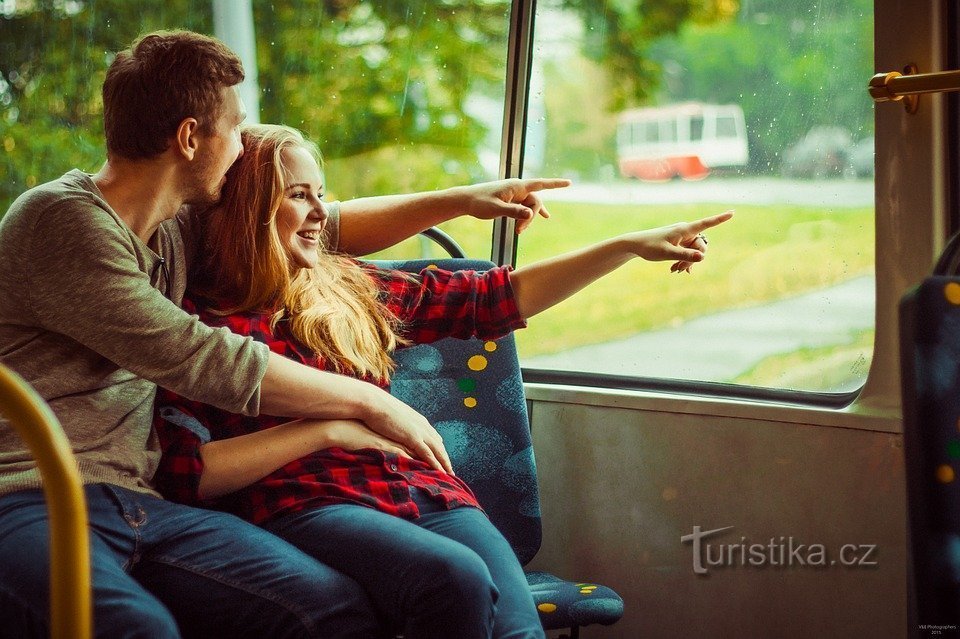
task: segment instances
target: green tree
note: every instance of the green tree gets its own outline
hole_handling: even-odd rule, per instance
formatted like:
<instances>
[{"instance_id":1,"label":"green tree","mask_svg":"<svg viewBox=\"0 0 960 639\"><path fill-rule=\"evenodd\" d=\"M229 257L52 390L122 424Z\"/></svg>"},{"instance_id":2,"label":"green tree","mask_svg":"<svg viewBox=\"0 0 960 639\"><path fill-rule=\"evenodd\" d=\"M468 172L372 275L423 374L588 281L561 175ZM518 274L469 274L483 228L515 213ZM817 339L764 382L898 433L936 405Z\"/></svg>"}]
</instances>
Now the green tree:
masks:
<instances>
[{"instance_id":1,"label":"green tree","mask_svg":"<svg viewBox=\"0 0 960 639\"><path fill-rule=\"evenodd\" d=\"M510 0L312 0L276 2L254 0L262 120L298 126L321 145L342 194L373 193L406 188L434 188L474 178L479 143L493 126L467 108L471 95L503 96ZM10 0L0 5L0 143L5 151L0 162L0 213L21 191L74 167L95 171L103 157L100 87L113 54L144 32L161 28L182 28L212 32L212 12L209 0ZM645 53L655 34L674 31L688 20L714 17L736 6L731 0L556 0L578 12L598 37L587 41L586 52L615 74L629 70L629 81L612 85L613 103L648 94L656 73Z\"/></svg>"},{"instance_id":2,"label":"green tree","mask_svg":"<svg viewBox=\"0 0 960 639\"><path fill-rule=\"evenodd\" d=\"M737 103L744 109L750 145L752 170L759 172L778 172L781 152L817 125L843 126L857 139L873 134L873 109L865 88L873 69L872 0L856 0L851 2L783 3L772 0L753 0L745 5L735 20L714 23L685 25L677 35L665 38L651 49L650 57L666 71L659 102L697 100L714 103Z\"/></svg>"}]
</instances>

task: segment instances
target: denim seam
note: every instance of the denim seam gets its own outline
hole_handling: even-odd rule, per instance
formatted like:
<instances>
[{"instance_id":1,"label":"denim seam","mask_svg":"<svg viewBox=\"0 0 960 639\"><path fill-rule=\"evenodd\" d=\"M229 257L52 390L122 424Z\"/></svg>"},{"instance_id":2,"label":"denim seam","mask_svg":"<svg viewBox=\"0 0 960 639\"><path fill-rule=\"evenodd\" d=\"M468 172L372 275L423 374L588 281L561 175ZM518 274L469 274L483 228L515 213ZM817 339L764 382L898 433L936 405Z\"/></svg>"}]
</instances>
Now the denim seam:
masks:
<instances>
[{"instance_id":1,"label":"denim seam","mask_svg":"<svg viewBox=\"0 0 960 639\"><path fill-rule=\"evenodd\" d=\"M142 547L142 535L139 527L146 523L147 518L146 513L141 504L135 501L132 505L136 508L138 519L135 520L128 510L125 498L116 491L115 487L109 484L103 484L105 491L109 493L110 497L118 507L122 518L133 533L133 548L130 556L125 559L121 569L125 572L131 572L140 559Z\"/></svg>"},{"instance_id":2,"label":"denim seam","mask_svg":"<svg viewBox=\"0 0 960 639\"><path fill-rule=\"evenodd\" d=\"M245 592L271 602L290 613L312 634L316 631L307 614L273 594L263 590L234 583L220 576L198 569L174 559L163 556L153 556L148 559L143 559L141 565L148 562L162 563L217 582L228 587Z\"/></svg>"}]
</instances>

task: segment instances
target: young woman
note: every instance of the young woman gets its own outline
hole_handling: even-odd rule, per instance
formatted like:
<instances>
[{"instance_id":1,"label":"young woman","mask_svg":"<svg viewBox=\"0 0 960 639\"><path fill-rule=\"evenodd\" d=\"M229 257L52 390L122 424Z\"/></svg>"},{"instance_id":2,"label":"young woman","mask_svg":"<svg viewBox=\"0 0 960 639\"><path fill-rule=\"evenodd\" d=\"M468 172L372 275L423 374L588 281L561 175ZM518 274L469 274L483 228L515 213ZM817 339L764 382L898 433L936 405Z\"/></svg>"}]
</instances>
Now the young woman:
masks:
<instances>
[{"instance_id":1,"label":"young woman","mask_svg":"<svg viewBox=\"0 0 960 639\"><path fill-rule=\"evenodd\" d=\"M376 434L359 421L311 420L240 416L163 392L158 397L157 429L165 452L156 483L170 498L230 511L273 532L332 567L356 579L367 590L388 624L409 639L428 637L543 637L543 632L521 568L507 542L484 515L469 487L452 473L412 456L406 448ZM592 281L637 256L650 260L674 260L672 270L685 270L702 259L707 244L699 233L730 218L730 213L621 236L578 251L518 269L495 268L485 273L427 270L417 275L382 270L323 250L323 233L328 214L323 198L323 178L316 149L293 128L258 124L242 131L244 153L229 173L220 207L209 217L196 276L184 304L205 322L267 343L271 349L299 362L386 386L393 366L390 354L399 345L428 342L449 336L494 339L525 325L526 319L564 299Z\"/></svg>"}]
</instances>

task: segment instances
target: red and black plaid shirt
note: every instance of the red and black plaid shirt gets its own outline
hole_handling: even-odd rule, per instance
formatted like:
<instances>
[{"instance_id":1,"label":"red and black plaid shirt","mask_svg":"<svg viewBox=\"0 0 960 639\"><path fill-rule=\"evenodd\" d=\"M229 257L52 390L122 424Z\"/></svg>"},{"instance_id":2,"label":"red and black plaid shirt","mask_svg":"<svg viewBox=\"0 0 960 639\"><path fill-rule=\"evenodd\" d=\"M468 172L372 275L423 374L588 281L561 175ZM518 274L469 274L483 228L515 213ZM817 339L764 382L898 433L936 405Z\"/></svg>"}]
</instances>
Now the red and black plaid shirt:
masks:
<instances>
[{"instance_id":1,"label":"red and black plaid shirt","mask_svg":"<svg viewBox=\"0 0 960 639\"><path fill-rule=\"evenodd\" d=\"M350 451L339 448L324 449L289 463L246 488L215 500L200 500L198 490L203 464L199 451L202 444L266 429L291 420L272 416L247 417L188 400L161 388L157 395L155 425L164 452L155 479L156 486L166 497L180 502L224 509L255 523L306 508L339 503L357 503L394 515L414 519L420 513L410 494L410 486L417 487L446 508L479 504L467 485L458 478L431 468L424 462L374 449ZM363 266L381 289L382 299L401 321L400 334L414 343L428 343L445 337L494 339L525 325L516 306L506 267L495 268L480 274L470 271L452 272L429 268L416 275ZM251 312L224 317L211 313L199 300L186 298L183 307L210 326L225 326L234 332L266 343L272 351L304 364L325 369L327 364L294 339L285 320L278 322L275 329L270 329L270 314Z\"/></svg>"}]
</instances>

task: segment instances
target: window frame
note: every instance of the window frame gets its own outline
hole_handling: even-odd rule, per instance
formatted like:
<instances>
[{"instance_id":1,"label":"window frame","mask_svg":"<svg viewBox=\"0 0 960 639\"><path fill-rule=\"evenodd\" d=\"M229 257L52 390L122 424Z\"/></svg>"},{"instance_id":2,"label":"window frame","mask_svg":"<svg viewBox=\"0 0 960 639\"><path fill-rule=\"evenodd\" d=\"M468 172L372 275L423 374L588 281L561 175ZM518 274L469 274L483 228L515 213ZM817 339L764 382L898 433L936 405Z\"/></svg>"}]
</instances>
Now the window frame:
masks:
<instances>
[{"instance_id":1,"label":"window frame","mask_svg":"<svg viewBox=\"0 0 960 639\"><path fill-rule=\"evenodd\" d=\"M792 390L693 380L642 377L522 367L523 380L527 383L691 395L775 403L836 410L849 408L860 398L874 394L876 386L886 386L884 393L889 395L889 384L877 383L876 377L890 374L891 361L897 362L897 354L891 350L889 336L881 335L875 338L870 369L862 385L853 391L839 393ZM500 173L501 178L522 177L523 158L535 30L536 0L514 0L512 4L507 66L507 74ZM518 246L514 220L502 218L494 222L490 260L497 264L516 267ZM884 0L874 0L874 22L885 4ZM874 214L879 246L882 233L878 211ZM883 266L878 254L875 271L878 283ZM879 332L882 315L879 307L875 328ZM879 32L874 39L875 57L878 57ZM877 305L885 298L878 290ZM878 358L878 341L881 337L886 341L880 345ZM881 137L878 129L876 139ZM877 175L877 190L880 183Z\"/></svg>"}]
</instances>

